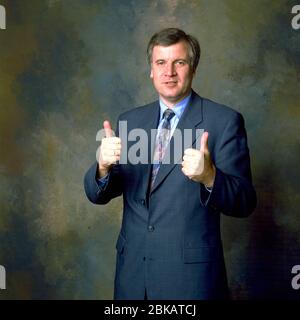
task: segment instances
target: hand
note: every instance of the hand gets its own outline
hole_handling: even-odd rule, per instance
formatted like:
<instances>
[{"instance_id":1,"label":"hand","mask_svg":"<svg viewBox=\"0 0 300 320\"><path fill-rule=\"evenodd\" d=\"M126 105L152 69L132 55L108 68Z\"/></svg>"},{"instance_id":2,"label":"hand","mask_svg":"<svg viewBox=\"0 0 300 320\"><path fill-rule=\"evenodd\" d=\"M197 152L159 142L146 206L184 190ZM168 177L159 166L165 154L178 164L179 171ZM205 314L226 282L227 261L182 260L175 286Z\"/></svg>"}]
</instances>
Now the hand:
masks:
<instances>
[{"instance_id":1,"label":"hand","mask_svg":"<svg viewBox=\"0 0 300 320\"><path fill-rule=\"evenodd\" d=\"M203 132L201 139L201 143L200 150L195 149L191 148L185 150L184 153L182 165L182 172L190 179L196 182L203 183L207 187L212 187L213 185L216 173L216 169L211 159L210 154L208 148L208 132Z\"/></svg>"},{"instance_id":2,"label":"hand","mask_svg":"<svg viewBox=\"0 0 300 320\"><path fill-rule=\"evenodd\" d=\"M101 140L99 163L98 169L100 178L105 176L111 169L113 165L117 163L120 159L121 149L121 139L117 137L114 137L113 134L112 128L110 122L106 120L106 121L103 122L103 127L105 131L105 136L106 137Z\"/></svg>"}]
</instances>

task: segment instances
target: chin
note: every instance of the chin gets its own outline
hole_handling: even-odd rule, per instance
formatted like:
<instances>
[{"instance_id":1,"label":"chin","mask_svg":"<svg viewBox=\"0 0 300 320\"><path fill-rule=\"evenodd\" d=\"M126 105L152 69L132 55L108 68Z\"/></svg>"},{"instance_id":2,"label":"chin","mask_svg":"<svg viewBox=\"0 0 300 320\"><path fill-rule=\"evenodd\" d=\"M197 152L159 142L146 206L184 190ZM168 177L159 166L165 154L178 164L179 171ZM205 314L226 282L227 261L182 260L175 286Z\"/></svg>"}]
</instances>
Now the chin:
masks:
<instances>
[{"instance_id":1,"label":"chin","mask_svg":"<svg viewBox=\"0 0 300 320\"><path fill-rule=\"evenodd\" d=\"M166 92L168 93L163 93L162 96L170 100L175 100L179 99L182 95L177 92Z\"/></svg>"},{"instance_id":2,"label":"chin","mask_svg":"<svg viewBox=\"0 0 300 320\"><path fill-rule=\"evenodd\" d=\"M182 99L186 94L180 93L174 93L170 94L171 93L167 94L162 95L162 96L171 101L175 101L175 102Z\"/></svg>"}]
</instances>

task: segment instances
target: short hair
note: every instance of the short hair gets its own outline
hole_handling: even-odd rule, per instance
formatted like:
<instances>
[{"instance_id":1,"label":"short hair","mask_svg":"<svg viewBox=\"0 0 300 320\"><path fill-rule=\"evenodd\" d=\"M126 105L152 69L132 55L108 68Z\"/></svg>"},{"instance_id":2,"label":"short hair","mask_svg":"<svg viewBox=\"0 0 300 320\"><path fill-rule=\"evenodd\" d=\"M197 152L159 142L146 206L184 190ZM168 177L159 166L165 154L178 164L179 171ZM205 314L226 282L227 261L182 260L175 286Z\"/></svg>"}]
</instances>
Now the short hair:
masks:
<instances>
[{"instance_id":1,"label":"short hair","mask_svg":"<svg viewBox=\"0 0 300 320\"><path fill-rule=\"evenodd\" d=\"M151 38L148 45L147 50L147 59L150 66L152 62L152 58L153 48L158 45L164 46L168 46L184 41L187 43L188 47L189 59L190 59L189 63L192 68L193 72L195 72L198 65L200 59L201 51L200 46L198 40L194 36L186 34L184 31L177 28L166 28L154 34Z\"/></svg>"}]
</instances>

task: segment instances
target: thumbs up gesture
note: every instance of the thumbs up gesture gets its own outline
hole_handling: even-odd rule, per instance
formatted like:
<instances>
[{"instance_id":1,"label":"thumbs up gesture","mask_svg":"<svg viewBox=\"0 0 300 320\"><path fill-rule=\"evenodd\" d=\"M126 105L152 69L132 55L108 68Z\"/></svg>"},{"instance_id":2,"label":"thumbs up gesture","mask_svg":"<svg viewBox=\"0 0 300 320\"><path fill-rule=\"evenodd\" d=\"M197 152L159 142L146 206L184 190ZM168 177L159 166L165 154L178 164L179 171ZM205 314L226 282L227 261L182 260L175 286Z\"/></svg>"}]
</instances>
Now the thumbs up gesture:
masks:
<instances>
[{"instance_id":1,"label":"thumbs up gesture","mask_svg":"<svg viewBox=\"0 0 300 320\"><path fill-rule=\"evenodd\" d=\"M116 162L120 160L121 148L121 139L113 136L113 131L110 122L106 120L106 121L103 122L103 127L105 131L105 136L106 137L101 140L100 152L99 163L98 170L99 168L99 174L100 178L105 176L111 169L114 164L116 164Z\"/></svg>"},{"instance_id":2,"label":"thumbs up gesture","mask_svg":"<svg viewBox=\"0 0 300 320\"><path fill-rule=\"evenodd\" d=\"M184 151L182 166L182 172L190 179L196 182L203 183L207 187L212 187L214 182L216 171L215 167L211 159L208 147L208 132L203 132L201 139L201 143L200 150L189 148Z\"/></svg>"}]
</instances>

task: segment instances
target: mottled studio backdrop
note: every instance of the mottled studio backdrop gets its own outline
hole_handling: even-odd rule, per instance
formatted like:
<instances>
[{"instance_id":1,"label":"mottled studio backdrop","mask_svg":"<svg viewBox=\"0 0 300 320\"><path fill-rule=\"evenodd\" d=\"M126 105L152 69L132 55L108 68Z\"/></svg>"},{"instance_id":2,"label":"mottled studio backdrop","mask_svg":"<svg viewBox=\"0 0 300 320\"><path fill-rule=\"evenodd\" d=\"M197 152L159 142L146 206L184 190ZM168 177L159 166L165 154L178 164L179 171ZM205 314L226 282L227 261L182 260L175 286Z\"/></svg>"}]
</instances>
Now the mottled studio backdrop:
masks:
<instances>
[{"instance_id":1,"label":"mottled studio backdrop","mask_svg":"<svg viewBox=\"0 0 300 320\"><path fill-rule=\"evenodd\" d=\"M7 290L0 290L0 299L112 299L115 256L115 243L121 220L122 202L119 198L104 206L93 206L85 197L82 180L85 172L95 159L95 152L98 145L94 138L104 119L110 119L114 124L119 113L136 106L150 102L157 97L150 82L145 50L150 36L159 29L172 26L179 27L199 38L202 48L202 56L194 88L201 95L230 106L241 112L245 117L252 160L253 179L257 190L259 204L254 214L248 219L224 218L222 225L230 288L234 299L263 298L300 298L300 292L291 288L291 266L300 263L300 76L300 32L291 28L291 8L298 1L270 0L239 1L235 0L139 0L126 1L114 0L0 0L6 9L7 30L0 30L0 194L0 264L7 268Z\"/></svg>"}]
</instances>

